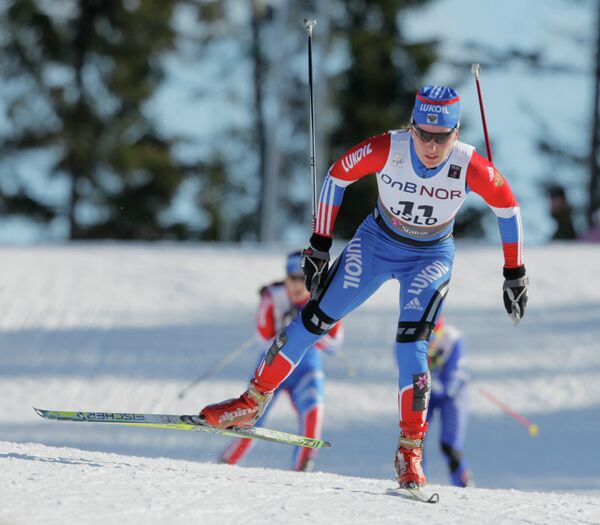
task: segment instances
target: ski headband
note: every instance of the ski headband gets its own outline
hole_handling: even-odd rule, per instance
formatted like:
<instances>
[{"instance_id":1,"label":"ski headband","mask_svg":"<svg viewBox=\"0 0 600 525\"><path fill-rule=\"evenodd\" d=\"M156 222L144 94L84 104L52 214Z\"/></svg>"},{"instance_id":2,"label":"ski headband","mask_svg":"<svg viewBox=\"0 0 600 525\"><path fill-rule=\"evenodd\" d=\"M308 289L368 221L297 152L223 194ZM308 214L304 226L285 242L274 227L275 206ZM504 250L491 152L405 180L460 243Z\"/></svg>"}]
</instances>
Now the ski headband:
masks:
<instances>
[{"instance_id":1,"label":"ski headband","mask_svg":"<svg viewBox=\"0 0 600 525\"><path fill-rule=\"evenodd\" d=\"M460 119L460 97L454 89L443 86L425 86L417 91L412 117L416 124L426 124L450 128L454 128L458 126Z\"/></svg>"}]
</instances>

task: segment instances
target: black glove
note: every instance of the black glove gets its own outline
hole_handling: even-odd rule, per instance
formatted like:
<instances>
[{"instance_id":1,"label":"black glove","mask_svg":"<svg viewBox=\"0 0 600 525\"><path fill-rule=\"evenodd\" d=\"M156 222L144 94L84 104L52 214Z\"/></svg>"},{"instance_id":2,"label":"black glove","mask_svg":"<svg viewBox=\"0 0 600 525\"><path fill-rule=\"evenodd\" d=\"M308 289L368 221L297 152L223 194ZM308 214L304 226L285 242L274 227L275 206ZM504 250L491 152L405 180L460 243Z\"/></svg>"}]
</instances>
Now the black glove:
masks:
<instances>
[{"instance_id":1,"label":"black glove","mask_svg":"<svg viewBox=\"0 0 600 525\"><path fill-rule=\"evenodd\" d=\"M323 286L327 273L330 257L329 252L333 239L316 234L312 234L310 241L310 246L303 250L301 264L304 273L306 289L310 292L312 298L314 298Z\"/></svg>"},{"instance_id":2,"label":"black glove","mask_svg":"<svg viewBox=\"0 0 600 525\"><path fill-rule=\"evenodd\" d=\"M514 324L516 325L524 315L528 299L527 290L529 282L524 265L516 268L503 268L503 274L505 279L503 287L503 297L505 309L512 318Z\"/></svg>"}]
</instances>

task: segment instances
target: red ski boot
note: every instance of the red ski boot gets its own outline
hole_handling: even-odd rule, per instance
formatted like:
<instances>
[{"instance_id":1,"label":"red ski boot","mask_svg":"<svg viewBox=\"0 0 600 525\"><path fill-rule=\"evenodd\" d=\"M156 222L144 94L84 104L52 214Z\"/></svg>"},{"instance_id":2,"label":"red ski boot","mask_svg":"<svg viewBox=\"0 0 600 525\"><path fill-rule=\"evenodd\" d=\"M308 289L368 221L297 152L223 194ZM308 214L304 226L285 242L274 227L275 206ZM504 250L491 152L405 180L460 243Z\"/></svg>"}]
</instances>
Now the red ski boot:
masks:
<instances>
[{"instance_id":1,"label":"red ski boot","mask_svg":"<svg viewBox=\"0 0 600 525\"><path fill-rule=\"evenodd\" d=\"M201 410L200 415L209 425L220 428L227 428L233 426L240 426L244 427L253 426L263 414L272 398L274 392L260 392L252 381L248 390L239 397L227 400L220 403L212 404L205 407Z\"/></svg>"},{"instance_id":2,"label":"red ski boot","mask_svg":"<svg viewBox=\"0 0 600 525\"><path fill-rule=\"evenodd\" d=\"M421 487L428 484L422 468L422 449L424 432L407 435L401 432L398 442L398 446L394 462L397 477L400 487L407 488L412 488Z\"/></svg>"}]
</instances>

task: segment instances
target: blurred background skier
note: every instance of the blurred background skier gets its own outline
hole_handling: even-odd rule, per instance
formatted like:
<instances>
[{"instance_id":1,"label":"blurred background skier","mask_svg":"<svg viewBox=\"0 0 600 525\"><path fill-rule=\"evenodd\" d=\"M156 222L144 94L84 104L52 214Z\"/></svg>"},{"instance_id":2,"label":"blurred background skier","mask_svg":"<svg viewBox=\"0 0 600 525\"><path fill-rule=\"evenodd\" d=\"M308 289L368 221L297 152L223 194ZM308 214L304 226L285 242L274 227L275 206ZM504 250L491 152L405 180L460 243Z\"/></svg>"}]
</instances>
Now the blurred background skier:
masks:
<instances>
[{"instance_id":1,"label":"blurred background skier","mask_svg":"<svg viewBox=\"0 0 600 525\"><path fill-rule=\"evenodd\" d=\"M493 164L476 152L474 147L459 141L460 97L454 89L443 86L426 86L417 91L410 128L391 131L368 139L352 147L335 162L327 174L320 195L310 245L302 254L306 288L311 290L311 298L288 327L279 333L255 372L248 388L240 397L205 406L200 413L208 424L223 428L235 425L252 426L266 409L275 391L301 362L305 351L326 335L334 324L363 303L386 281L394 278L400 282L400 318L397 326L396 341L399 365L398 400L400 433L395 452L394 465L400 488L415 489L427 483L422 467L422 447L427 428L426 418L431 388L427 357L428 344L448 292L455 251L452 235L455 216L470 191L477 194L491 207L498 220L504 256L502 296L505 308L515 323L524 315L527 301L527 278L522 256L522 231L519 205L507 182ZM346 187L369 174L375 174L379 196L375 209L364 220L337 260L329 267L334 225ZM370 394L357 389L357 397ZM348 399L349 410L353 410L352 399Z\"/></svg>"},{"instance_id":2,"label":"blurred background skier","mask_svg":"<svg viewBox=\"0 0 600 525\"><path fill-rule=\"evenodd\" d=\"M338 322L327 335L310 347L299 364L280 386L275 397L281 392L286 391L297 414L301 435L317 439L321 439L324 405L324 375L321 352L332 354L339 349L343 340L342 322ZM304 284L304 274L301 267L301 251L288 254L286 262L286 276L284 280L267 285L260 290L260 302L256 321L257 335L265 348L259 360L259 364L263 359L266 351L277 334L295 318L298 312L311 297ZM222 452L221 463L236 464L242 460L252 448L254 439L236 439ZM317 449L295 447L292 459L292 469L298 471L309 471L313 468ZM260 427L268 412L267 409L256 425Z\"/></svg>"},{"instance_id":3,"label":"blurred background skier","mask_svg":"<svg viewBox=\"0 0 600 525\"><path fill-rule=\"evenodd\" d=\"M428 352L429 369L431 374L431 395L429 403L427 418L428 425L437 413L441 424L440 435L440 446L448 465L451 481L455 486L464 487L473 485L472 476L467 467L463 454L466 429L469 410L469 378L468 373L464 366L465 347L462 335L457 328L446 323L443 314L436 325L429 343Z\"/></svg>"}]
</instances>

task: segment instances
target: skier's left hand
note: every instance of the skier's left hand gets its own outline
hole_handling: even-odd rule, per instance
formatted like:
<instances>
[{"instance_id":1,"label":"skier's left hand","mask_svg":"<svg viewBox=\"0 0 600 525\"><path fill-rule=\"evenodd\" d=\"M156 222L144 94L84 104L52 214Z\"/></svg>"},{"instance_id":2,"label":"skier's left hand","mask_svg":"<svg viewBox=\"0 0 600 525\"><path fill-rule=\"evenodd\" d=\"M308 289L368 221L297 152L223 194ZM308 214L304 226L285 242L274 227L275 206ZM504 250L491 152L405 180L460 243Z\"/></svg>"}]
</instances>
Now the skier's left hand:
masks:
<instances>
[{"instance_id":1,"label":"skier's left hand","mask_svg":"<svg viewBox=\"0 0 600 525\"><path fill-rule=\"evenodd\" d=\"M503 287L503 297L505 309L511 317L515 326L524 315L528 299L527 290L529 282L524 265L516 268L504 268L503 272L505 280Z\"/></svg>"}]
</instances>

